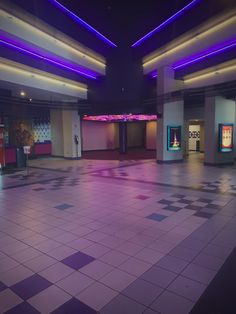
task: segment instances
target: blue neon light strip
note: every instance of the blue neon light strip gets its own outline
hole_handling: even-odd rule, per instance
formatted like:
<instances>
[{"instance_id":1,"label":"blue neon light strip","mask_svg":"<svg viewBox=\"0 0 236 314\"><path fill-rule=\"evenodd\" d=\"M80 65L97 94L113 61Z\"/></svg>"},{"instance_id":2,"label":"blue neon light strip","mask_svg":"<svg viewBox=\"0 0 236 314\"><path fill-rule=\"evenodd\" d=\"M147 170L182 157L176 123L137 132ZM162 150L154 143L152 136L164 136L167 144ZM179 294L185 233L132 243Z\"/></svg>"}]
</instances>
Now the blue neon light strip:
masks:
<instances>
[{"instance_id":1,"label":"blue neon light strip","mask_svg":"<svg viewBox=\"0 0 236 314\"><path fill-rule=\"evenodd\" d=\"M54 4L60 9L65 12L69 15L76 21L78 22L90 31L91 31L94 33L101 39L108 44L113 47L117 47L117 45L110 40L99 32L94 28L82 19L75 14L60 3L56 0L49 0Z\"/></svg>"},{"instance_id":2,"label":"blue neon light strip","mask_svg":"<svg viewBox=\"0 0 236 314\"><path fill-rule=\"evenodd\" d=\"M190 2L190 3L180 10L173 15L158 26L147 34L133 44L132 45L131 47L136 47L139 45L148 38L152 36L155 32L156 33L166 26L171 22L176 19L183 14L184 14L184 12L190 9L193 5L197 4L200 0L194 0Z\"/></svg>"},{"instance_id":3,"label":"blue neon light strip","mask_svg":"<svg viewBox=\"0 0 236 314\"><path fill-rule=\"evenodd\" d=\"M9 42L9 41L0 38L0 44L2 44L6 46L22 52L28 54L37 58L48 62L58 66L74 72L83 76L93 79L97 79L96 76L89 74L83 71L79 70L74 67L71 66L53 59L49 58L31 50L22 47L17 44Z\"/></svg>"}]
</instances>

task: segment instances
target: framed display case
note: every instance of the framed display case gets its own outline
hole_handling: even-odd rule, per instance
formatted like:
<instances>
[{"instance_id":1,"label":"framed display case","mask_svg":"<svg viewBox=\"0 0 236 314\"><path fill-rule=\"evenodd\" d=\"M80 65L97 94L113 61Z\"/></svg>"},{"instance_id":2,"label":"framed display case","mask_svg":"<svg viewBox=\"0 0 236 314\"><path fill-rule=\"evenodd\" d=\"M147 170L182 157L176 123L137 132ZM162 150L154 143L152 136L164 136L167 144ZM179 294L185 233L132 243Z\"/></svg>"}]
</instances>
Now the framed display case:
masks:
<instances>
[{"instance_id":1,"label":"framed display case","mask_svg":"<svg viewBox=\"0 0 236 314\"><path fill-rule=\"evenodd\" d=\"M220 152L231 152L233 149L233 124L219 124L219 146L218 148Z\"/></svg>"},{"instance_id":2,"label":"framed display case","mask_svg":"<svg viewBox=\"0 0 236 314\"><path fill-rule=\"evenodd\" d=\"M181 149L181 126L167 126L167 150L170 151L180 151Z\"/></svg>"}]
</instances>

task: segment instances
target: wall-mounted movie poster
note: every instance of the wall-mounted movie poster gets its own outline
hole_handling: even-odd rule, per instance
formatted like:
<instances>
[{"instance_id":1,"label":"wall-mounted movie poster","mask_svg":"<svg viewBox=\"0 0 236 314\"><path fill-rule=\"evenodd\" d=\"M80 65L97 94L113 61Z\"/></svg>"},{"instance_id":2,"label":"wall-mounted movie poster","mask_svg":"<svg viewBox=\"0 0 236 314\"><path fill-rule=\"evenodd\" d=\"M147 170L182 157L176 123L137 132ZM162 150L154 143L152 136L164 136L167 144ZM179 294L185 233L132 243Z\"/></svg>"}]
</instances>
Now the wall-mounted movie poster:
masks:
<instances>
[{"instance_id":1,"label":"wall-mounted movie poster","mask_svg":"<svg viewBox=\"0 0 236 314\"><path fill-rule=\"evenodd\" d=\"M167 126L167 150L172 151L177 151L181 150L181 126Z\"/></svg>"},{"instance_id":2,"label":"wall-mounted movie poster","mask_svg":"<svg viewBox=\"0 0 236 314\"><path fill-rule=\"evenodd\" d=\"M233 149L233 124L219 124L219 151L222 152L231 152Z\"/></svg>"}]
</instances>

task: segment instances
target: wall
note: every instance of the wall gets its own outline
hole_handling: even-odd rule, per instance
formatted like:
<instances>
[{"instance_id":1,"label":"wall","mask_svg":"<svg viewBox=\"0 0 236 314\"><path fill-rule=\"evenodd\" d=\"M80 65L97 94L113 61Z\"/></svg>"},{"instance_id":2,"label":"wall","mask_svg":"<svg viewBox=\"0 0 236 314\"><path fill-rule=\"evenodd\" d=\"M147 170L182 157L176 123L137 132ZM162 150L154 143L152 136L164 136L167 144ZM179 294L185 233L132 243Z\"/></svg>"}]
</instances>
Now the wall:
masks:
<instances>
[{"instance_id":1,"label":"wall","mask_svg":"<svg viewBox=\"0 0 236 314\"><path fill-rule=\"evenodd\" d=\"M128 148L137 147L143 147L145 139L145 123L141 122L131 122L127 124L127 144Z\"/></svg>"},{"instance_id":2,"label":"wall","mask_svg":"<svg viewBox=\"0 0 236 314\"><path fill-rule=\"evenodd\" d=\"M86 121L82 121L82 149L83 151L94 150L98 150L117 149L119 145L118 141L119 137L118 132L118 125L117 123L95 122Z\"/></svg>"},{"instance_id":3,"label":"wall","mask_svg":"<svg viewBox=\"0 0 236 314\"><path fill-rule=\"evenodd\" d=\"M146 149L151 149L155 150L156 148L156 140L157 126L157 122L155 121L150 121L146 123Z\"/></svg>"},{"instance_id":4,"label":"wall","mask_svg":"<svg viewBox=\"0 0 236 314\"><path fill-rule=\"evenodd\" d=\"M231 100L219 96L217 97L206 97L205 110L205 142L207 143L205 146L205 164L216 164L233 163L234 157L234 153L232 152L223 153L218 151L219 137L219 123L235 123L235 101Z\"/></svg>"},{"instance_id":5,"label":"wall","mask_svg":"<svg viewBox=\"0 0 236 314\"><path fill-rule=\"evenodd\" d=\"M61 110L52 110L50 111L51 131L52 151L52 155L57 156L63 156L64 154L63 135L62 121L62 117Z\"/></svg>"}]
</instances>

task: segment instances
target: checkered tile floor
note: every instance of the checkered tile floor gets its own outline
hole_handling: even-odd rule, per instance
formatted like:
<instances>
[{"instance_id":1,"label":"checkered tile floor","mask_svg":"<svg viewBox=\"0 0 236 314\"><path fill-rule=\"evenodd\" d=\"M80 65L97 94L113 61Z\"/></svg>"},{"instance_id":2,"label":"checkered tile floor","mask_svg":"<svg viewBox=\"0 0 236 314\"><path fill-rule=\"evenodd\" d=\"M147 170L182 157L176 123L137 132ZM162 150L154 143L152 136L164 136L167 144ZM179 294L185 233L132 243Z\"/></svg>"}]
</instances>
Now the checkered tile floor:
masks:
<instances>
[{"instance_id":1,"label":"checkered tile floor","mask_svg":"<svg viewBox=\"0 0 236 314\"><path fill-rule=\"evenodd\" d=\"M33 170L37 173L44 173L49 180L39 182L29 181L27 186L17 178L11 179L4 175L1 180L15 180L14 185L7 189L0 190L0 313L55 313L146 314L164 313L188 314L222 265L236 244L235 232L236 220L236 200L234 195L224 194L220 191L205 191L201 189L189 188L194 184L217 181L233 185L235 180L230 170L224 169L201 168L201 173L198 165L171 165L167 167L149 162L135 162L123 163L80 160L75 162L60 160L37 161L40 168L44 162L45 169ZM56 169L67 169L67 173L59 173ZM227 175L224 180L216 179L216 175L220 177ZM165 184L150 184L151 181Z\"/></svg>"}]
</instances>

